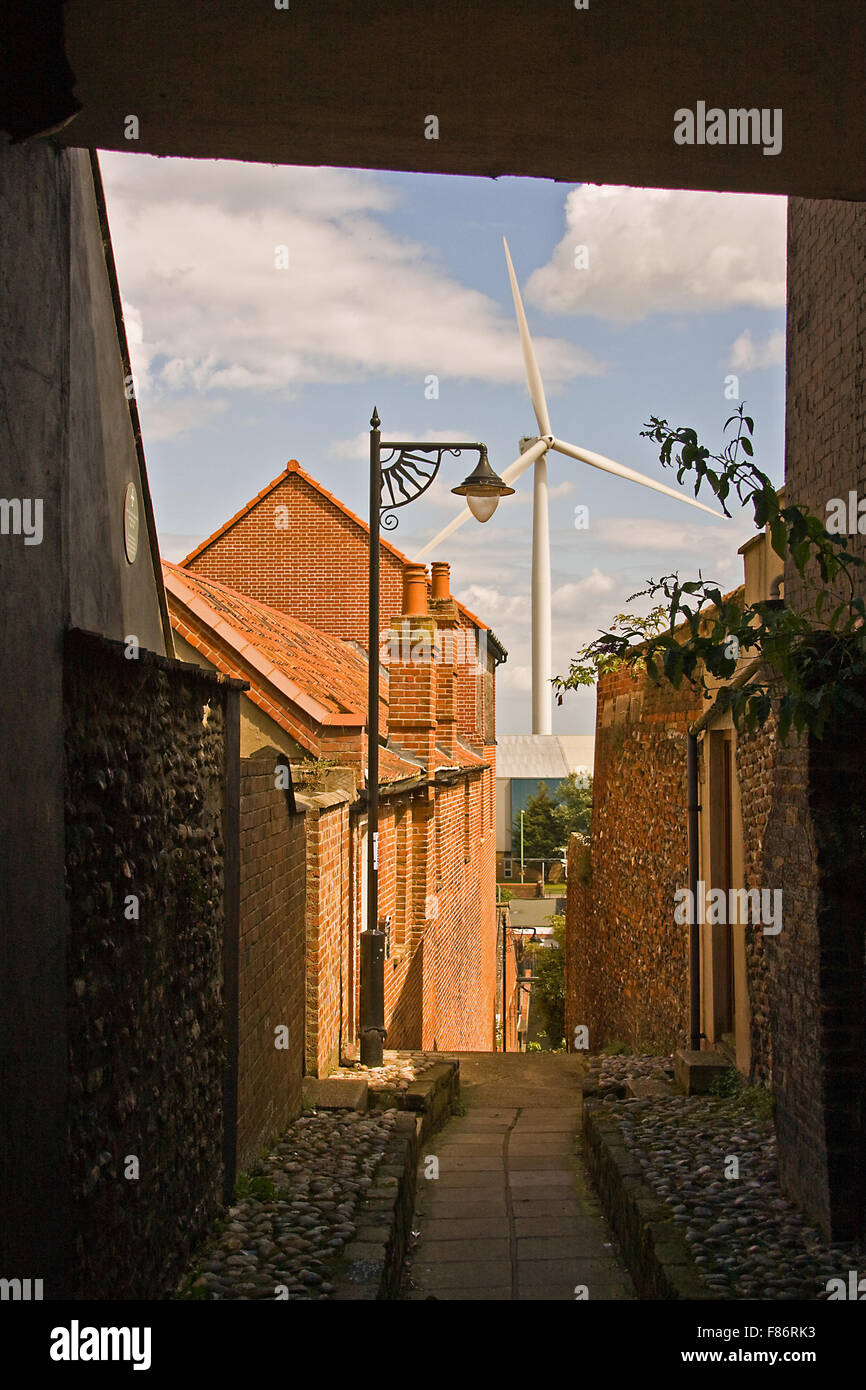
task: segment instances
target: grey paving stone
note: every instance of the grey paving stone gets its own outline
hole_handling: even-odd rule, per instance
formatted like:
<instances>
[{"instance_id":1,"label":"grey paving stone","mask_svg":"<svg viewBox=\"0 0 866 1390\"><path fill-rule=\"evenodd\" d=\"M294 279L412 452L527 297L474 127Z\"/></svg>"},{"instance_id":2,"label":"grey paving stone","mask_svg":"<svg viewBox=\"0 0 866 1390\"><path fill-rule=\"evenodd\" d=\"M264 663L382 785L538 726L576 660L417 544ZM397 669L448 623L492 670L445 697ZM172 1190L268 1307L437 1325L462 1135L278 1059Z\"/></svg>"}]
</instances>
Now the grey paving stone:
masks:
<instances>
[{"instance_id":1,"label":"grey paving stone","mask_svg":"<svg viewBox=\"0 0 866 1390\"><path fill-rule=\"evenodd\" d=\"M415 1249L414 1264L426 1264L468 1260L472 1261L485 1260L509 1260L509 1244L508 1237L480 1239L476 1237L470 1237L451 1239L438 1239L438 1232L433 1224L429 1238L421 1237Z\"/></svg>"},{"instance_id":2,"label":"grey paving stone","mask_svg":"<svg viewBox=\"0 0 866 1390\"><path fill-rule=\"evenodd\" d=\"M498 1217L479 1218L468 1216L464 1219L438 1216L438 1214L425 1217L422 1227L422 1233L428 1233L430 1238L435 1240L478 1239L509 1239L509 1222L504 1214Z\"/></svg>"},{"instance_id":3,"label":"grey paving stone","mask_svg":"<svg viewBox=\"0 0 866 1390\"><path fill-rule=\"evenodd\" d=\"M580 1120L579 1111L550 1111L540 1112L523 1110L512 1131L514 1135L564 1132L575 1133L579 1128Z\"/></svg>"},{"instance_id":4,"label":"grey paving stone","mask_svg":"<svg viewBox=\"0 0 866 1390\"><path fill-rule=\"evenodd\" d=\"M567 1170L518 1170L509 1172L509 1185L516 1189L529 1189L547 1191L552 1195L558 1195L561 1188L573 1192L575 1185L575 1170L570 1166Z\"/></svg>"},{"instance_id":5,"label":"grey paving stone","mask_svg":"<svg viewBox=\"0 0 866 1390\"><path fill-rule=\"evenodd\" d=\"M439 1154L439 1163L440 1179L446 1174L462 1172L493 1173L504 1173L503 1158L492 1155L456 1154L445 1151Z\"/></svg>"},{"instance_id":6,"label":"grey paving stone","mask_svg":"<svg viewBox=\"0 0 866 1390\"><path fill-rule=\"evenodd\" d=\"M604 1261L609 1252L605 1250L603 1241L600 1236L590 1237L558 1234L544 1237L534 1236L517 1238L517 1261L525 1260L582 1258Z\"/></svg>"},{"instance_id":7,"label":"grey paving stone","mask_svg":"<svg viewBox=\"0 0 866 1390\"><path fill-rule=\"evenodd\" d=\"M443 1217L447 1219L457 1219L467 1216L477 1219L486 1219L492 1217L505 1216L507 1211L504 1194L500 1197L483 1196L479 1197L473 1196L472 1189L463 1189L458 1191L451 1190L429 1199L427 1205L418 1208L420 1214L427 1214L431 1217Z\"/></svg>"},{"instance_id":8,"label":"grey paving stone","mask_svg":"<svg viewBox=\"0 0 866 1390\"><path fill-rule=\"evenodd\" d=\"M515 1234L518 1240L525 1238L543 1238L566 1236L578 1240L600 1241L603 1245L609 1238L606 1229L597 1218L576 1215L555 1217L529 1215L515 1218Z\"/></svg>"},{"instance_id":9,"label":"grey paving stone","mask_svg":"<svg viewBox=\"0 0 866 1390\"><path fill-rule=\"evenodd\" d=\"M500 1166L492 1170L452 1170L440 1165L440 1175L438 1179L428 1179L427 1182L436 1182L440 1186L455 1190L463 1188L486 1189L496 1192L505 1188L505 1170Z\"/></svg>"},{"instance_id":10,"label":"grey paving stone","mask_svg":"<svg viewBox=\"0 0 866 1390\"><path fill-rule=\"evenodd\" d=\"M570 1154L575 1152L575 1137L566 1132L555 1132L540 1138L537 1134L527 1135L519 1135L512 1131L508 1143L509 1155L517 1154L526 1155L537 1154L541 1155Z\"/></svg>"},{"instance_id":11,"label":"grey paving stone","mask_svg":"<svg viewBox=\"0 0 866 1390\"><path fill-rule=\"evenodd\" d=\"M609 1285L618 1279L619 1272L615 1262L589 1259L565 1258L567 1259L527 1260L518 1262L518 1287L546 1286L550 1287L584 1285L588 1287L591 1297L594 1285L603 1283Z\"/></svg>"},{"instance_id":12,"label":"grey paving stone","mask_svg":"<svg viewBox=\"0 0 866 1390\"><path fill-rule=\"evenodd\" d=\"M576 1300L573 1289L564 1292L560 1285L546 1286L518 1286L517 1301L570 1301L581 1302L620 1301L633 1298L633 1295L623 1284L597 1284L590 1290L588 1300Z\"/></svg>"},{"instance_id":13,"label":"grey paving stone","mask_svg":"<svg viewBox=\"0 0 866 1390\"><path fill-rule=\"evenodd\" d=\"M536 1201L532 1195L521 1196L513 1193L513 1213L516 1219L521 1220L530 1218L559 1218L568 1217L585 1219L585 1210L578 1196L560 1193L552 1198L538 1192Z\"/></svg>"},{"instance_id":14,"label":"grey paving stone","mask_svg":"<svg viewBox=\"0 0 866 1390\"><path fill-rule=\"evenodd\" d=\"M411 1294L413 1298L431 1296L440 1301L510 1301L512 1297L511 1284L493 1287L463 1288L452 1288L432 1287L421 1294Z\"/></svg>"},{"instance_id":15,"label":"grey paving stone","mask_svg":"<svg viewBox=\"0 0 866 1390\"><path fill-rule=\"evenodd\" d=\"M502 1156L505 1150L505 1134L489 1136L467 1135L440 1139L436 1138L428 1141L429 1151L441 1154L476 1154L480 1156L491 1154Z\"/></svg>"},{"instance_id":16,"label":"grey paving stone","mask_svg":"<svg viewBox=\"0 0 866 1390\"><path fill-rule=\"evenodd\" d=\"M508 1164L509 1170L513 1172L526 1171L559 1171L572 1173L576 1171L574 1159L568 1153L548 1155L514 1153L509 1147Z\"/></svg>"},{"instance_id":17,"label":"grey paving stone","mask_svg":"<svg viewBox=\"0 0 866 1390\"><path fill-rule=\"evenodd\" d=\"M511 1266L508 1260L494 1260L431 1262L412 1261L412 1277L415 1284L427 1289L502 1287L511 1286Z\"/></svg>"}]
</instances>

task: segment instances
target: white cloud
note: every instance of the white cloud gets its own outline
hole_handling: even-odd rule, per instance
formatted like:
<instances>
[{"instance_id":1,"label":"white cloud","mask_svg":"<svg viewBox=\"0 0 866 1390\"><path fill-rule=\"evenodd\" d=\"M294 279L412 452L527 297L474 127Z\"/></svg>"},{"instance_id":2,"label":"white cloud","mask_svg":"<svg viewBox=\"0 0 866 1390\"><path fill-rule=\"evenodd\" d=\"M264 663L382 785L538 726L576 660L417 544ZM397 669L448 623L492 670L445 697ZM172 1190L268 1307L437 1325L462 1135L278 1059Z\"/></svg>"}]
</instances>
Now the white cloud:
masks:
<instances>
[{"instance_id":1,"label":"white cloud","mask_svg":"<svg viewBox=\"0 0 866 1390\"><path fill-rule=\"evenodd\" d=\"M419 443L428 442L432 443L449 441L470 440L471 436L467 431L459 429L433 430L419 431L417 426L404 428L389 423L385 442L390 438L400 440L410 439ZM334 441L328 449L329 456L353 461L369 459L370 436L368 431L363 431L350 438ZM473 458L473 467L478 458L476 454Z\"/></svg>"},{"instance_id":2,"label":"white cloud","mask_svg":"<svg viewBox=\"0 0 866 1390\"><path fill-rule=\"evenodd\" d=\"M472 584L455 595L460 602L487 622L495 626L496 621L507 620L529 620L529 607L525 594L510 594L503 590L490 585Z\"/></svg>"},{"instance_id":3,"label":"white cloud","mask_svg":"<svg viewBox=\"0 0 866 1390\"><path fill-rule=\"evenodd\" d=\"M555 501L560 500L568 496L574 492L576 488L576 483L566 480L549 487L549 501Z\"/></svg>"},{"instance_id":4,"label":"white cloud","mask_svg":"<svg viewBox=\"0 0 866 1390\"><path fill-rule=\"evenodd\" d=\"M497 673L497 695L500 690L509 691L529 692L532 688L532 674L530 665L520 664L514 664L509 660L505 665L500 667Z\"/></svg>"},{"instance_id":5,"label":"white cloud","mask_svg":"<svg viewBox=\"0 0 866 1390\"><path fill-rule=\"evenodd\" d=\"M143 430L149 441L160 441L178 438L192 430L215 425L218 418L228 410L228 402L219 396L211 398L184 393L178 397L146 396L139 404Z\"/></svg>"},{"instance_id":6,"label":"white cloud","mask_svg":"<svg viewBox=\"0 0 866 1390\"><path fill-rule=\"evenodd\" d=\"M576 606L590 598L595 598L613 592L616 586L615 580L594 566L591 573L578 581L559 586L552 593L551 604L553 613L571 613Z\"/></svg>"},{"instance_id":7,"label":"white cloud","mask_svg":"<svg viewBox=\"0 0 866 1390\"><path fill-rule=\"evenodd\" d=\"M721 517L718 522L698 523L680 522L674 519L630 517L603 517L594 521L590 515L590 526L585 534L592 539L625 552L650 552L669 553L675 557L679 552L690 555L734 554L743 538L737 523Z\"/></svg>"},{"instance_id":8,"label":"white cloud","mask_svg":"<svg viewBox=\"0 0 866 1390\"><path fill-rule=\"evenodd\" d=\"M786 338L784 331L772 332L764 342L753 342L750 330L746 329L733 343L730 352L728 365L733 368L743 370L760 370L785 363Z\"/></svg>"},{"instance_id":9,"label":"white cloud","mask_svg":"<svg viewBox=\"0 0 866 1390\"><path fill-rule=\"evenodd\" d=\"M565 213L568 229L549 262L531 275L526 288L527 297L538 306L555 313L589 313L617 321L637 321L651 314L726 308L740 303L771 309L784 306L786 293L786 199L778 196L583 185L567 194ZM575 247L587 246L588 269L575 269Z\"/></svg>"},{"instance_id":10,"label":"white cloud","mask_svg":"<svg viewBox=\"0 0 866 1390\"><path fill-rule=\"evenodd\" d=\"M292 395L307 383L356 381L384 373L424 382L425 376L522 384L523 368L513 319L496 301L456 280L441 267L436 251L391 232L382 220L396 196L372 174L342 170L275 167L102 153L101 159L113 244L128 310L130 347L139 393L227 390ZM551 386L601 369L589 355L564 340L547 337L537 342L538 354ZM277 247L287 247L288 269L275 268Z\"/></svg>"}]
</instances>

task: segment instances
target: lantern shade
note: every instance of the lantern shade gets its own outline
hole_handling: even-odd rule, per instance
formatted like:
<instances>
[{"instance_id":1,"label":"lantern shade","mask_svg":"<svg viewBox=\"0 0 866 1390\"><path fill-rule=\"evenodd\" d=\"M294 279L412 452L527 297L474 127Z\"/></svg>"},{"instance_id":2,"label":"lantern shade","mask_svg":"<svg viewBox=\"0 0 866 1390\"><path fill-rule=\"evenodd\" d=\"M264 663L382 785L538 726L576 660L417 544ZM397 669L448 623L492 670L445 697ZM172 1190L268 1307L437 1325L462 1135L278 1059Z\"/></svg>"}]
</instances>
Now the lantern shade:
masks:
<instances>
[{"instance_id":1,"label":"lantern shade","mask_svg":"<svg viewBox=\"0 0 866 1390\"><path fill-rule=\"evenodd\" d=\"M467 494L467 504L473 516L480 522L485 522L491 518L498 506L499 496L494 493L490 495L482 496Z\"/></svg>"},{"instance_id":2,"label":"lantern shade","mask_svg":"<svg viewBox=\"0 0 866 1390\"><path fill-rule=\"evenodd\" d=\"M451 490L453 494L466 497L470 510L479 522L485 522L492 516L496 509L500 497L514 494L515 490L506 484L494 471L488 461L486 447L482 446L480 459L475 469L461 484Z\"/></svg>"}]
</instances>

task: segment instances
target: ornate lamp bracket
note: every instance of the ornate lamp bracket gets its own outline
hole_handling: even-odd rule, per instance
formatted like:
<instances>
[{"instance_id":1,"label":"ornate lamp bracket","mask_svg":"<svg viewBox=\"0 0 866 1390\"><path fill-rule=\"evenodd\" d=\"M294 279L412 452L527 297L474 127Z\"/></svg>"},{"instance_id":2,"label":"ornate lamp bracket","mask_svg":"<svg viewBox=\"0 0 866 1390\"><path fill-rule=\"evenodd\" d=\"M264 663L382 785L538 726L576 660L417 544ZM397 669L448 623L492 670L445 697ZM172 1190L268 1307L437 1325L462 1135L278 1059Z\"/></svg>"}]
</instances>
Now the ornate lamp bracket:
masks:
<instances>
[{"instance_id":1,"label":"ornate lamp bracket","mask_svg":"<svg viewBox=\"0 0 866 1390\"><path fill-rule=\"evenodd\" d=\"M431 444L407 441L391 441L380 444L381 474L380 520L384 530L395 530L400 520L395 514L396 510L410 503L427 491L437 477L443 457L448 453L458 458L465 451L473 451L480 456L485 452L482 444L462 442Z\"/></svg>"}]
</instances>

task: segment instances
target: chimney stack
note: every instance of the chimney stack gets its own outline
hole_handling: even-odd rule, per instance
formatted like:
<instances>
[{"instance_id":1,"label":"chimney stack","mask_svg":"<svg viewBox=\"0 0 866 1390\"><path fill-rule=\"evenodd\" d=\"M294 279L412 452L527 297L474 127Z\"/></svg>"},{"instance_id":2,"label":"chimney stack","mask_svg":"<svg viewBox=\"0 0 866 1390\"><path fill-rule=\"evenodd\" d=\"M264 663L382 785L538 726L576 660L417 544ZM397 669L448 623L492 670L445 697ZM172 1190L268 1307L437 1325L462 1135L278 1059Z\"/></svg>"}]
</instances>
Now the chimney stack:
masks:
<instances>
[{"instance_id":1,"label":"chimney stack","mask_svg":"<svg viewBox=\"0 0 866 1390\"><path fill-rule=\"evenodd\" d=\"M403 613L392 619L390 637L388 732L393 741L432 771L436 762L435 746L437 741L437 625L435 617L428 611L427 574L425 565L411 564L404 569L403 588Z\"/></svg>"},{"instance_id":2,"label":"chimney stack","mask_svg":"<svg viewBox=\"0 0 866 1390\"><path fill-rule=\"evenodd\" d=\"M432 562L432 592L430 608L435 617L440 633L437 696L438 744L446 750L450 763L457 763L457 643L461 634L457 606L450 593L450 565L445 562Z\"/></svg>"}]
</instances>

